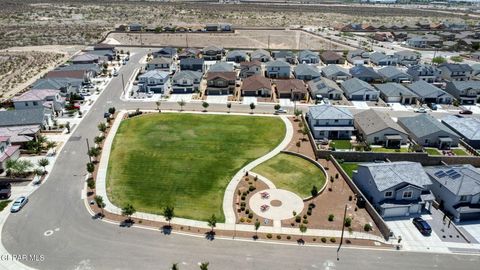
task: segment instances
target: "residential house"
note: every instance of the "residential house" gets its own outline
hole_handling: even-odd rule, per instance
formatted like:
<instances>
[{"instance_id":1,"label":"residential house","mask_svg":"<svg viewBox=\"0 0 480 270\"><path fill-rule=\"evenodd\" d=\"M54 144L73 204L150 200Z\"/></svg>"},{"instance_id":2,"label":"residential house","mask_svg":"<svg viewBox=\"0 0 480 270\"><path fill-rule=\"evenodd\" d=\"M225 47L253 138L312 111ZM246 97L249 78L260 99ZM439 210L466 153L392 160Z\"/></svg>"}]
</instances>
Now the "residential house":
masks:
<instances>
[{"instance_id":1,"label":"residential house","mask_svg":"<svg viewBox=\"0 0 480 270\"><path fill-rule=\"evenodd\" d=\"M115 60L116 56L116 52L115 51L107 50L94 50L90 51L87 51L88 54L91 54L99 56L100 62L103 62Z\"/></svg>"},{"instance_id":2,"label":"residential house","mask_svg":"<svg viewBox=\"0 0 480 270\"><path fill-rule=\"evenodd\" d=\"M87 71L81 70L53 70L45 74L44 78L63 78L76 79L81 80L86 83L90 82L93 77L92 78L92 73Z\"/></svg>"},{"instance_id":3,"label":"residential house","mask_svg":"<svg viewBox=\"0 0 480 270\"><path fill-rule=\"evenodd\" d=\"M208 72L232 72L234 71L234 67L233 64L225 62L217 62L208 68Z\"/></svg>"},{"instance_id":4,"label":"residential house","mask_svg":"<svg viewBox=\"0 0 480 270\"><path fill-rule=\"evenodd\" d=\"M205 93L208 95L223 95L234 94L236 82L236 72L213 72L209 71L207 74L207 87Z\"/></svg>"},{"instance_id":5,"label":"residential house","mask_svg":"<svg viewBox=\"0 0 480 270\"><path fill-rule=\"evenodd\" d=\"M424 104L432 103L441 104L451 104L453 101L453 96L439 88L422 80L421 81L417 81L412 84L406 85L412 91L418 96L417 100Z\"/></svg>"},{"instance_id":6,"label":"residential house","mask_svg":"<svg viewBox=\"0 0 480 270\"><path fill-rule=\"evenodd\" d=\"M415 48L426 48L427 46L427 41L421 36L417 36L413 37L407 38L406 43L408 46Z\"/></svg>"},{"instance_id":7,"label":"residential house","mask_svg":"<svg viewBox=\"0 0 480 270\"><path fill-rule=\"evenodd\" d=\"M414 78L409 74L400 70L395 67L391 66L387 66L383 68L382 68L377 71L379 75L383 76L383 81L388 82L394 82L398 83L411 82Z\"/></svg>"},{"instance_id":8,"label":"residential house","mask_svg":"<svg viewBox=\"0 0 480 270\"><path fill-rule=\"evenodd\" d=\"M4 172L7 168L6 164L7 164L8 160L17 160L20 156L20 146L16 145L12 145L10 141L10 137L6 136L0 136L0 172Z\"/></svg>"},{"instance_id":9,"label":"residential house","mask_svg":"<svg viewBox=\"0 0 480 270\"><path fill-rule=\"evenodd\" d=\"M320 99L327 98L333 100L342 100L343 91L337 84L337 83L327 78L323 77L319 77L308 82L308 87L312 98L316 99Z\"/></svg>"},{"instance_id":10,"label":"residential house","mask_svg":"<svg viewBox=\"0 0 480 270\"><path fill-rule=\"evenodd\" d=\"M387 55L383 53L377 52L375 52L370 54L370 62L378 66L396 66L398 61L397 57L393 55Z\"/></svg>"},{"instance_id":11,"label":"residential house","mask_svg":"<svg viewBox=\"0 0 480 270\"><path fill-rule=\"evenodd\" d=\"M180 70L187 70L203 72L205 67L205 63L204 65L205 60L200 58L185 58L180 60Z\"/></svg>"},{"instance_id":12,"label":"residential house","mask_svg":"<svg viewBox=\"0 0 480 270\"><path fill-rule=\"evenodd\" d=\"M386 113L371 109L355 114L355 126L358 130L358 134L362 139L364 141L369 144L383 145L388 148L400 148L401 145L408 142L408 133L399 125Z\"/></svg>"},{"instance_id":13,"label":"residential house","mask_svg":"<svg viewBox=\"0 0 480 270\"><path fill-rule=\"evenodd\" d=\"M392 41L394 38L393 34L390 32L376 32L373 37L374 40L381 41L381 42L388 41Z\"/></svg>"},{"instance_id":14,"label":"residential house","mask_svg":"<svg viewBox=\"0 0 480 270\"><path fill-rule=\"evenodd\" d=\"M155 69L146 72L138 77L138 81L139 91L144 92L151 92L155 93L164 94L168 87L169 76L170 76L168 72L160 70Z\"/></svg>"},{"instance_id":15,"label":"residential house","mask_svg":"<svg viewBox=\"0 0 480 270\"><path fill-rule=\"evenodd\" d=\"M267 62L272 60L272 58L270 54L271 53L267 51L262 49L260 49L253 51L251 54L251 61L257 60L258 61L263 62Z\"/></svg>"},{"instance_id":16,"label":"residential house","mask_svg":"<svg viewBox=\"0 0 480 270\"><path fill-rule=\"evenodd\" d=\"M442 63L438 67L442 72L441 76L444 80L451 81L467 81L471 79L472 73L473 71L471 67L467 64Z\"/></svg>"},{"instance_id":17,"label":"residential house","mask_svg":"<svg viewBox=\"0 0 480 270\"><path fill-rule=\"evenodd\" d=\"M379 84L375 85L380 92L380 96L385 102L390 103L398 103L406 105L412 104L416 104L417 95L407 88L401 84L397 83L389 82L391 83Z\"/></svg>"},{"instance_id":18,"label":"residential house","mask_svg":"<svg viewBox=\"0 0 480 270\"><path fill-rule=\"evenodd\" d=\"M53 124L53 120L51 112L48 108L41 107L40 108L27 110L14 110L0 111L0 127L13 127L20 126L37 125L44 129L45 129Z\"/></svg>"},{"instance_id":19,"label":"residential house","mask_svg":"<svg viewBox=\"0 0 480 270\"><path fill-rule=\"evenodd\" d=\"M217 60L221 60L223 56L224 52L224 49L220 47L214 46L208 46L202 49L202 56L204 60L208 61Z\"/></svg>"},{"instance_id":20,"label":"residential house","mask_svg":"<svg viewBox=\"0 0 480 270\"><path fill-rule=\"evenodd\" d=\"M290 78L291 74L291 68L290 64L284 61L280 60L275 60L269 62L265 64L266 71L265 72L265 76L271 78Z\"/></svg>"},{"instance_id":21,"label":"residential house","mask_svg":"<svg viewBox=\"0 0 480 270\"><path fill-rule=\"evenodd\" d=\"M415 36L407 39L406 42L408 46L416 48L438 48L442 47L443 43L443 40L437 36L433 35L426 35L422 36Z\"/></svg>"},{"instance_id":22,"label":"residential house","mask_svg":"<svg viewBox=\"0 0 480 270\"><path fill-rule=\"evenodd\" d=\"M166 48L161 48L161 49L152 53L153 57L156 58L160 58L158 57L165 58L169 58L171 59L176 57L177 55L177 49L172 47L164 47Z\"/></svg>"},{"instance_id":23,"label":"residential house","mask_svg":"<svg viewBox=\"0 0 480 270\"><path fill-rule=\"evenodd\" d=\"M321 71L322 75L327 78L336 82L342 82L352 78L350 72L346 69L340 66L332 64L322 68Z\"/></svg>"},{"instance_id":24,"label":"residential house","mask_svg":"<svg viewBox=\"0 0 480 270\"><path fill-rule=\"evenodd\" d=\"M421 214L424 209L430 210L434 198L429 189L432 183L420 163L404 161L399 162L373 163L360 164L357 170L353 175L353 180L361 191L372 204L379 214L384 218L405 217L407 216Z\"/></svg>"},{"instance_id":25,"label":"residential house","mask_svg":"<svg viewBox=\"0 0 480 270\"><path fill-rule=\"evenodd\" d=\"M155 58L148 62L146 68L147 71L157 70L170 71L171 63L172 65L172 60L169 58L161 57L157 57L159 58Z\"/></svg>"},{"instance_id":26,"label":"residential house","mask_svg":"<svg viewBox=\"0 0 480 270\"><path fill-rule=\"evenodd\" d=\"M399 64L406 66L413 65L415 65L419 63L421 55L415 51L405 50L401 51L398 51L394 53L394 55L397 59Z\"/></svg>"},{"instance_id":27,"label":"residential house","mask_svg":"<svg viewBox=\"0 0 480 270\"><path fill-rule=\"evenodd\" d=\"M277 95L278 98L291 99L289 100L296 101L304 100L308 99L308 90L305 84L302 80L296 79L288 79L286 80L275 80L274 82L276 87Z\"/></svg>"},{"instance_id":28,"label":"residential house","mask_svg":"<svg viewBox=\"0 0 480 270\"><path fill-rule=\"evenodd\" d=\"M233 51L229 51L226 56L226 61L238 63L248 61L249 59L249 57L245 51L237 50L231 50Z\"/></svg>"},{"instance_id":29,"label":"residential house","mask_svg":"<svg viewBox=\"0 0 480 270\"><path fill-rule=\"evenodd\" d=\"M306 115L306 119L312 132L313 137L318 140L327 139L350 139L354 130L354 118L351 112L347 109L324 104L325 105L318 105L309 107L309 110Z\"/></svg>"},{"instance_id":30,"label":"residential house","mask_svg":"<svg viewBox=\"0 0 480 270\"><path fill-rule=\"evenodd\" d=\"M320 58L318 53L317 52L313 52L309 50L304 50L300 52L299 51L298 61L299 63L308 64L317 64L320 62Z\"/></svg>"},{"instance_id":31,"label":"residential house","mask_svg":"<svg viewBox=\"0 0 480 270\"><path fill-rule=\"evenodd\" d=\"M476 149L480 149L480 119L472 117L465 117L458 115L449 115L441 119L442 123L443 123L448 127L457 133L465 142L471 146Z\"/></svg>"},{"instance_id":32,"label":"residential house","mask_svg":"<svg viewBox=\"0 0 480 270\"><path fill-rule=\"evenodd\" d=\"M306 81L314 79L320 77L320 72L316 66L305 64L300 64L296 66L294 70L294 74L295 78Z\"/></svg>"},{"instance_id":33,"label":"residential house","mask_svg":"<svg viewBox=\"0 0 480 270\"><path fill-rule=\"evenodd\" d=\"M191 58L197 58L200 56L201 52L201 50L193 48L187 48L183 50L178 54L178 59Z\"/></svg>"},{"instance_id":34,"label":"residential house","mask_svg":"<svg viewBox=\"0 0 480 270\"><path fill-rule=\"evenodd\" d=\"M94 45L93 49L94 51L103 50L109 50L113 52L115 52L115 46L110 44L104 43L99 43L95 45Z\"/></svg>"},{"instance_id":35,"label":"residential house","mask_svg":"<svg viewBox=\"0 0 480 270\"><path fill-rule=\"evenodd\" d=\"M480 81L450 81L447 82L445 91L450 94L458 100L461 105L475 105L479 99L480 93Z\"/></svg>"},{"instance_id":36,"label":"residential house","mask_svg":"<svg viewBox=\"0 0 480 270\"><path fill-rule=\"evenodd\" d=\"M55 70L62 71L83 71L86 73L86 77L89 78L93 78L97 76L101 73L101 69L99 65L94 63L95 64L78 64L62 65L56 68Z\"/></svg>"},{"instance_id":37,"label":"residential house","mask_svg":"<svg viewBox=\"0 0 480 270\"><path fill-rule=\"evenodd\" d=\"M370 53L363 50L352 50L354 51L349 51L347 54L347 61L352 64L355 65L368 65L370 62Z\"/></svg>"},{"instance_id":38,"label":"residential house","mask_svg":"<svg viewBox=\"0 0 480 270\"><path fill-rule=\"evenodd\" d=\"M402 42L406 40L408 36L407 32L406 32L394 31L396 32L392 32L393 37L394 35L394 40L397 41L402 41Z\"/></svg>"},{"instance_id":39,"label":"residential house","mask_svg":"<svg viewBox=\"0 0 480 270\"><path fill-rule=\"evenodd\" d=\"M251 76L250 76L243 80L242 86L241 89L241 95L244 96L252 96L271 97L272 95L272 89L271 80L268 78L266 78L259 74L255 74Z\"/></svg>"},{"instance_id":40,"label":"residential house","mask_svg":"<svg viewBox=\"0 0 480 270\"><path fill-rule=\"evenodd\" d=\"M349 69L349 71L352 77L355 78L359 79L366 82L370 82L381 81L383 80L382 76L377 73L373 68L364 66L365 65L358 65Z\"/></svg>"},{"instance_id":41,"label":"residential house","mask_svg":"<svg viewBox=\"0 0 480 270\"><path fill-rule=\"evenodd\" d=\"M332 51L325 51L320 54L320 58L322 62L326 65L335 64L343 64L344 62L342 55Z\"/></svg>"},{"instance_id":42,"label":"residential house","mask_svg":"<svg viewBox=\"0 0 480 270\"><path fill-rule=\"evenodd\" d=\"M341 86L347 99L351 100L370 101L374 101L378 100L379 96L379 91L369 84L357 78L353 78L348 80L341 83Z\"/></svg>"},{"instance_id":43,"label":"residential house","mask_svg":"<svg viewBox=\"0 0 480 270\"><path fill-rule=\"evenodd\" d=\"M262 69L261 62L257 60L251 60L253 61L245 62L241 62L240 65L240 75L239 73L240 78L246 78L253 75L261 75L262 73Z\"/></svg>"},{"instance_id":44,"label":"residential house","mask_svg":"<svg viewBox=\"0 0 480 270\"><path fill-rule=\"evenodd\" d=\"M480 61L480 51L476 52L471 53L470 58L472 58L474 60Z\"/></svg>"},{"instance_id":45,"label":"residential house","mask_svg":"<svg viewBox=\"0 0 480 270\"><path fill-rule=\"evenodd\" d=\"M35 90L30 90L24 93L19 96L14 97L12 100L14 106L16 110L29 109L37 109L43 107L48 108L57 113L59 113L64 109L65 105L65 99L60 94L60 90L48 89L39 89Z\"/></svg>"},{"instance_id":46,"label":"residential house","mask_svg":"<svg viewBox=\"0 0 480 270\"><path fill-rule=\"evenodd\" d=\"M83 80L79 79L71 78L43 78L45 79L40 79L34 82L32 86L32 89L51 89L60 90L62 94L78 93L80 89L81 89L83 84Z\"/></svg>"},{"instance_id":47,"label":"residential house","mask_svg":"<svg viewBox=\"0 0 480 270\"><path fill-rule=\"evenodd\" d=\"M414 81L424 81L430 83L432 83L440 81L441 77L442 71L435 66L426 64L417 64L419 65L415 65L408 67L407 74L411 75Z\"/></svg>"},{"instance_id":48,"label":"residential house","mask_svg":"<svg viewBox=\"0 0 480 270\"><path fill-rule=\"evenodd\" d=\"M408 131L410 138L416 142L419 145L426 147L436 147L440 149L451 149L449 148L458 146L460 137L453 131L429 114L419 114L419 115L408 117L399 117L397 123L407 131Z\"/></svg>"},{"instance_id":49,"label":"residential house","mask_svg":"<svg viewBox=\"0 0 480 270\"><path fill-rule=\"evenodd\" d=\"M426 167L425 170L432 182L430 189L434 195L441 209L448 215L453 216L453 220L456 222L480 219L480 170L468 164L462 165L446 165Z\"/></svg>"},{"instance_id":50,"label":"residential house","mask_svg":"<svg viewBox=\"0 0 480 270\"><path fill-rule=\"evenodd\" d=\"M291 51L274 51L273 54L274 59L278 61L283 61L292 64L297 64L297 58L295 54Z\"/></svg>"},{"instance_id":51,"label":"residential house","mask_svg":"<svg viewBox=\"0 0 480 270\"><path fill-rule=\"evenodd\" d=\"M20 145L21 147L27 143L36 139L40 135L41 125L26 125L24 126L16 126L4 127L0 127L0 137L3 136L9 137L12 145Z\"/></svg>"},{"instance_id":52,"label":"residential house","mask_svg":"<svg viewBox=\"0 0 480 270\"><path fill-rule=\"evenodd\" d=\"M85 53L74 56L71 60L72 64L96 64L100 62L100 58L98 55L86 53Z\"/></svg>"},{"instance_id":53,"label":"residential house","mask_svg":"<svg viewBox=\"0 0 480 270\"><path fill-rule=\"evenodd\" d=\"M138 32L142 31L143 25L139 23L130 23L132 24L128 24L128 27L129 31L134 32Z\"/></svg>"},{"instance_id":54,"label":"residential house","mask_svg":"<svg viewBox=\"0 0 480 270\"><path fill-rule=\"evenodd\" d=\"M172 79L172 93L175 94L191 93L195 92L199 90L199 86L203 75L201 72L188 70L183 70L175 73Z\"/></svg>"}]
</instances>

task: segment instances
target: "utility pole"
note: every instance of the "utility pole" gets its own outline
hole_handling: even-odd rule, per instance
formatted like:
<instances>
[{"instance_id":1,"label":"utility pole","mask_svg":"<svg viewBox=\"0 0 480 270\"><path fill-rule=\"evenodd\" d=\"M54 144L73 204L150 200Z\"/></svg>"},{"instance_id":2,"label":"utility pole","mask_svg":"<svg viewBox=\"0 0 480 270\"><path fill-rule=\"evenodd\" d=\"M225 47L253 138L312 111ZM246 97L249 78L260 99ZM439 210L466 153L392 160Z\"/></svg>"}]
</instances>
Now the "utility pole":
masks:
<instances>
[{"instance_id":1,"label":"utility pole","mask_svg":"<svg viewBox=\"0 0 480 270\"><path fill-rule=\"evenodd\" d=\"M89 154L90 149L89 142L88 138L86 138L87 150L87 154ZM89 157L89 162L92 163L92 159L90 155L88 155Z\"/></svg>"},{"instance_id":2,"label":"utility pole","mask_svg":"<svg viewBox=\"0 0 480 270\"><path fill-rule=\"evenodd\" d=\"M188 35L186 32L185 36L186 44L186 48L188 48L189 47L188 42Z\"/></svg>"},{"instance_id":3,"label":"utility pole","mask_svg":"<svg viewBox=\"0 0 480 270\"><path fill-rule=\"evenodd\" d=\"M343 241L345 226L345 221L347 209L347 203L345 206L343 220L342 230L341 237L337 251L337 261L339 261L339 252L342 245Z\"/></svg>"}]
</instances>

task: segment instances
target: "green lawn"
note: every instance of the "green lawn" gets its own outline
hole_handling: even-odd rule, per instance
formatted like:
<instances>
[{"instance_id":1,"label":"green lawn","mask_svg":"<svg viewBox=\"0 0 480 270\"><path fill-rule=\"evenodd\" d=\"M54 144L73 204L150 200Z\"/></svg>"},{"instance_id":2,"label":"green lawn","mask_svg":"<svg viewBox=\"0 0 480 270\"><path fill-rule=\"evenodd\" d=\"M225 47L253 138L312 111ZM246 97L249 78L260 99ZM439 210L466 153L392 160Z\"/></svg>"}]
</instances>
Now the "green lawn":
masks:
<instances>
[{"instance_id":1,"label":"green lawn","mask_svg":"<svg viewBox=\"0 0 480 270\"><path fill-rule=\"evenodd\" d=\"M425 151L429 154L427 155L433 156L437 156L442 154L435 148L425 148Z\"/></svg>"},{"instance_id":2,"label":"green lawn","mask_svg":"<svg viewBox=\"0 0 480 270\"><path fill-rule=\"evenodd\" d=\"M0 212L4 210L7 205L12 201L10 200L3 200L1 201L0 202Z\"/></svg>"},{"instance_id":3,"label":"green lawn","mask_svg":"<svg viewBox=\"0 0 480 270\"><path fill-rule=\"evenodd\" d=\"M469 154L464 150L459 148L455 148L450 150L456 155L463 156L468 156Z\"/></svg>"},{"instance_id":4,"label":"green lawn","mask_svg":"<svg viewBox=\"0 0 480 270\"><path fill-rule=\"evenodd\" d=\"M372 147L371 150L373 152L390 153L394 153L399 152L404 153L408 152L408 148L403 147L399 149L393 149L381 147Z\"/></svg>"},{"instance_id":5,"label":"green lawn","mask_svg":"<svg viewBox=\"0 0 480 270\"><path fill-rule=\"evenodd\" d=\"M267 178L273 182L277 188L288 190L293 192L304 198L311 196L311 190L314 185L320 190L325 183L325 176L322 170L309 161L299 157L287 154L281 153L261 164L253 169L253 172L257 173Z\"/></svg>"},{"instance_id":6,"label":"green lawn","mask_svg":"<svg viewBox=\"0 0 480 270\"><path fill-rule=\"evenodd\" d=\"M336 148L337 149L350 149L352 148L352 144L351 144L350 140L332 140L331 146Z\"/></svg>"},{"instance_id":7,"label":"green lawn","mask_svg":"<svg viewBox=\"0 0 480 270\"><path fill-rule=\"evenodd\" d=\"M109 162L107 178L107 190L110 200L119 207L131 202L138 211L160 214L166 205L174 205L176 216L204 221L214 213L220 221L224 221L222 206L224 190L235 173L245 165L270 151L282 141L285 133L285 126L280 118L266 117L161 113L163 114L152 114L125 120L121 124L114 140Z\"/></svg>"},{"instance_id":8,"label":"green lawn","mask_svg":"<svg viewBox=\"0 0 480 270\"><path fill-rule=\"evenodd\" d=\"M347 174L348 175L352 178L353 172L355 169L356 171L358 167L358 163L354 163L344 162L345 163L340 163L340 164L343 169Z\"/></svg>"}]
</instances>

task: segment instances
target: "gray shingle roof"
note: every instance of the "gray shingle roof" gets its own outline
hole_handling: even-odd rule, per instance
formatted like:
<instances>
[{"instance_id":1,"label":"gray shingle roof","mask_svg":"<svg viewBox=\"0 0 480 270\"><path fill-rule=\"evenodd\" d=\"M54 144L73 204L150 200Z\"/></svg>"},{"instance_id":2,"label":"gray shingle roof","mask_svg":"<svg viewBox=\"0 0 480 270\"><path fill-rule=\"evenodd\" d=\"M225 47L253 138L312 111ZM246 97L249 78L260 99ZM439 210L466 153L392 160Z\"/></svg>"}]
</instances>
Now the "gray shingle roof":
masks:
<instances>
[{"instance_id":1,"label":"gray shingle roof","mask_svg":"<svg viewBox=\"0 0 480 270\"><path fill-rule=\"evenodd\" d=\"M388 189L404 183L416 186L422 189L432 184L430 179L422 167L420 163L404 161L399 162L375 163L360 164L359 167L366 167L370 173L379 191L384 191Z\"/></svg>"},{"instance_id":2,"label":"gray shingle roof","mask_svg":"<svg viewBox=\"0 0 480 270\"><path fill-rule=\"evenodd\" d=\"M203 65L204 63L204 59L200 58L184 58L180 60L180 65Z\"/></svg>"},{"instance_id":3,"label":"gray shingle roof","mask_svg":"<svg viewBox=\"0 0 480 270\"><path fill-rule=\"evenodd\" d=\"M381 79L381 77L373 68L364 66L363 65L359 65L349 69L350 74L354 77L369 77L375 79Z\"/></svg>"},{"instance_id":4,"label":"gray shingle roof","mask_svg":"<svg viewBox=\"0 0 480 270\"><path fill-rule=\"evenodd\" d=\"M462 136L470 140L480 140L480 119L471 117L464 117L456 115L449 115L441 119L443 123L444 123L451 128L456 132Z\"/></svg>"},{"instance_id":5,"label":"gray shingle roof","mask_svg":"<svg viewBox=\"0 0 480 270\"><path fill-rule=\"evenodd\" d=\"M209 68L209 72L231 72L234 70L234 66L230 63L222 62L217 62Z\"/></svg>"},{"instance_id":6,"label":"gray shingle roof","mask_svg":"<svg viewBox=\"0 0 480 270\"><path fill-rule=\"evenodd\" d=\"M0 111L0 127L11 126L37 125L43 125L44 122L46 109L44 108L39 108L37 109L28 109L18 110Z\"/></svg>"},{"instance_id":7,"label":"gray shingle roof","mask_svg":"<svg viewBox=\"0 0 480 270\"><path fill-rule=\"evenodd\" d=\"M61 89L66 87L69 85L75 88L79 88L82 85L83 81L82 79L66 78L47 78L43 79L40 79L34 82L32 86L33 89L52 89L61 90Z\"/></svg>"},{"instance_id":8,"label":"gray shingle roof","mask_svg":"<svg viewBox=\"0 0 480 270\"><path fill-rule=\"evenodd\" d=\"M158 70L151 70L137 77L140 78L148 78L163 79L167 78L169 76L169 72Z\"/></svg>"},{"instance_id":9,"label":"gray shingle roof","mask_svg":"<svg viewBox=\"0 0 480 270\"><path fill-rule=\"evenodd\" d=\"M478 91L480 91L480 81L452 81L451 83L456 89L461 91L469 89L475 89Z\"/></svg>"},{"instance_id":10,"label":"gray shingle roof","mask_svg":"<svg viewBox=\"0 0 480 270\"><path fill-rule=\"evenodd\" d=\"M314 66L306 64L300 64L295 68L295 72L294 70L296 76L304 76L309 75L313 77L319 77L320 75L320 73L316 66Z\"/></svg>"},{"instance_id":11,"label":"gray shingle roof","mask_svg":"<svg viewBox=\"0 0 480 270\"><path fill-rule=\"evenodd\" d=\"M388 114L371 109L364 111L359 113L355 115L355 121L360 128L367 136L374 133L390 128L395 130L400 133L407 135L407 132L400 126L395 122L392 119Z\"/></svg>"},{"instance_id":12,"label":"gray shingle roof","mask_svg":"<svg viewBox=\"0 0 480 270\"><path fill-rule=\"evenodd\" d=\"M337 107L330 105L315 105L317 106L313 106L309 107L308 115L313 119L319 120L322 119L328 119L349 120L353 120L353 115L349 110L345 108Z\"/></svg>"},{"instance_id":13,"label":"gray shingle roof","mask_svg":"<svg viewBox=\"0 0 480 270\"><path fill-rule=\"evenodd\" d=\"M452 72L471 72L472 70L472 68L467 64L458 64L448 63L444 63L438 66L441 68L445 68Z\"/></svg>"},{"instance_id":14,"label":"gray shingle roof","mask_svg":"<svg viewBox=\"0 0 480 270\"><path fill-rule=\"evenodd\" d=\"M344 91L347 95L351 95L361 91L371 91L378 92L374 87L367 83L357 78L353 78L346 81L342 82L342 87Z\"/></svg>"},{"instance_id":15,"label":"gray shingle roof","mask_svg":"<svg viewBox=\"0 0 480 270\"><path fill-rule=\"evenodd\" d=\"M315 58L319 59L319 54L317 52L313 52L309 50L304 50L299 53L299 59L308 58Z\"/></svg>"},{"instance_id":16,"label":"gray shingle roof","mask_svg":"<svg viewBox=\"0 0 480 270\"><path fill-rule=\"evenodd\" d=\"M257 50L256 50L251 53L251 57L254 58L260 58L265 57L269 58L271 57L269 52L265 50L261 49Z\"/></svg>"},{"instance_id":17,"label":"gray shingle roof","mask_svg":"<svg viewBox=\"0 0 480 270\"><path fill-rule=\"evenodd\" d=\"M449 96L453 98L452 96L441 89L435 86L424 81L421 80L409 85L406 86L420 97L427 98L429 98L427 97L435 98L443 96Z\"/></svg>"},{"instance_id":18,"label":"gray shingle roof","mask_svg":"<svg viewBox=\"0 0 480 270\"><path fill-rule=\"evenodd\" d=\"M402 117L398 118L398 122L400 122L409 132L413 134L418 138L419 138L442 131L448 134L453 137L458 137L458 135L453 131L432 116L427 114L418 114L420 115L409 117Z\"/></svg>"},{"instance_id":19,"label":"gray shingle roof","mask_svg":"<svg viewBox=\"0 0 480 270\"><path fill-rule=\"evenodd\" d=\"M389 79L395 78L395 77L399 76L411 78L411 75L408 74L392 66L387 66L383 68L382 68L377 71L382 77Z\"/></svg>"},{"instance_id":20,"label":"gray shingle roof","mask_svg":"<svg viewBox=\"0 0 480 270\"><path fill-rule=\"evenodd\" d=\"M308 82L308 85L312 95L315 96L320 94L321 95L328 95L328 93L335 92L342 94L343 90L333 81L327 78L323 77L320 77L315 79Z\"/></svg>"},{"instance_id":21,"label":"gray shingle roof","mask_svg":"<svg viewBox=\"0 0 480 270\"><path fill-rule=\"evenodd\" d=\"M203 74L201 72L188 70L182 70L184 71L180 71L176 72L174 76L173 75L173 80L177 80L178 81L183 79L186 78L194 80L195 79L199 79L201 78Z\"/></svg>"},{"instance_id":22,"label":"gray shingle roof","mask_svg":"<svg viewBox=\"0 0 480 270\"><path fill-rule=\"evenodd\" d=\"M328 65L321 70L324 75L324 76L329 77L339 74L346 76L350 76L350 74L348 70L344 68L337 65Z\"/></svg>"},{"instance_id":23,"label":"gray shingle roof","mask_svg":"<svg viewBox=\"0 0 480 270\"><path fill-rule=\"evenodd\" d=\"M467 195L475 195L480 193L480 170L476 168L469 164L464 165L438 166L425 168L426 173L433 179L444 186L454 194L458 196Z\"/></svg>"},{"instance_id":24,"label":"gray shingle roof","mask_svg":"<svg viewBox=\"0 0 480 270\"><path fill-rule=\"evenodd\" d=\"M379 84L375 85L379 91L383 94L388 97L412 96L418 96L410 90L404 86L398 83L386 83L384 84Z\"/></svg>"},{"instance_id":25,"label":"gray shingle roof","mask_svg":"<svg viewBox=\"0 0 480 270\"><path fill-rule=\"evenodd\" d=\"M264 66L269 67L290 67L290 64L282 60L273 60L275 61L271 61L265 64L267 65Z\"/></svg>"},{"instance_id":26,"label":"gray shingle roof","mask_svg":"<svg viewBox=\"0 0 480 270\"><path fill-rule=\"evenodd\" d=\"M234 51L229 51L226 56L228 58L230 58L241 57L246 59L248 56L246 52L245 51L237 50L232 50Z\"/></svg>"}]
</instances>

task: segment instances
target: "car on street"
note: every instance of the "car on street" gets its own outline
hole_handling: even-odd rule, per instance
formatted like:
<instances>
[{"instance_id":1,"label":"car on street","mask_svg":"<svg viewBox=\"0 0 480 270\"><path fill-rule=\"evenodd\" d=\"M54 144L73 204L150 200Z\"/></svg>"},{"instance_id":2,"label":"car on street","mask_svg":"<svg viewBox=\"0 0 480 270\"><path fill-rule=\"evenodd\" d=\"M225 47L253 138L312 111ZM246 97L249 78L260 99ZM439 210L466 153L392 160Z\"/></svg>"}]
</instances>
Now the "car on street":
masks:
<instances>
[{"instance_id":1,"label":"car on street","mask_svg":"<svg viewBox=\"0 0 480 270\"><path fill-rule=\"evenodd\" d=\"M18 198L14 201L14 202L11 208L11 212L14 213L19 211L25 206L28 201L28 198L26 196L22 196Z\"/></svg>"},{"instance_id":2,"label":"car on street","mask_svg":"<svg viewBox=\"0 0 480 270\"><path fill-rule=\"evenodd\" d=\"M412 221L416 228L424 235L428 236L431 234L432 230L430 226L426 221L419 217L415 218L414 217L413 221Z\"/></svg>"},{"instance_id":3,"label":"car on street","mask_svg":"<svg viewBox=\"0 0 480 270\"><path fill-rule=\"evenodd\" d=\"M459 114L462 114L469 115L474 113L472 111L467 109L464 109L460 111Z\"/></svg>"},{"instance_id":4,"label":"car on street","mask_svg":"<svg viewBox=\"0 0 480 270\"><path fill-rule=\"evenodd\" d=\"M281 114L279 113L285 114L288 112L284 109L280 108L281 109L275 110L275 114Z\"/></svg>"},{"instance_id":5,"label":"car on street","mask_svg":"<svg viewBox=\"0 0 480 270\"><path fill-rule=\"evenodd\" d=\"M433 110L437 110L438 108L437 104L435 103L429 103L428 106L430 108Z\"/></svg>"},{"instance_id":6,"label":"car on street","mask_svg":"<svg viewBox=\"0 0 480 270\"><path fill-rule=\"evenodd\" d=\"M118 76L118 73L116 69L114 69L112 74L114 77Z\"/></svg>"},{"instance_id":7,"label":"car on street","mask_svg":"<svg viewBox=\"0 0 480 270\"><path fill-rule=\"evenodd\" d=\"M421 107L416 109L415 108L414 112L419 113L426 113L427 112L425 108Z\"/></svg>"}]
</instances>

